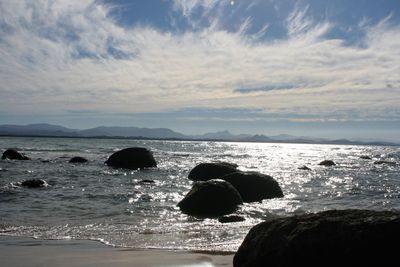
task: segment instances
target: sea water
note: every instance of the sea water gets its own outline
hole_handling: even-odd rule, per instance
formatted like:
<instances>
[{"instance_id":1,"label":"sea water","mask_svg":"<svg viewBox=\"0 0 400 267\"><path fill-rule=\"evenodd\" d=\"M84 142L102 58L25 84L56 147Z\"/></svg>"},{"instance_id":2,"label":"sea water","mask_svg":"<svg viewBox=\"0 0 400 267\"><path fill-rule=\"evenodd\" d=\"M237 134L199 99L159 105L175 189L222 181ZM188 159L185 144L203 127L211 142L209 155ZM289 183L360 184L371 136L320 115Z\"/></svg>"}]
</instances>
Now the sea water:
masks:
<instances>
[{"instance_id":1,"label":"sea water","mask_svg":"<svg viewBox=\"0 0 400 267\"><path fill-rule=\"evenodd\" d=\"M84 239L99 240L109 245L134 248L185 249L208 251L235 251L251 227L265 219L334 209L351 209L400 210L400 146L369 146L257 143L136 140L108 139L51 138L0 137L0 151L14 147L33 159L28 161L0 160L0 235L32 237L44 239ZM286 197L241 205L236 213L246 219L242 222L221 224L217 219L199 219L182 214L176 205L192 187L192 182L187 177L191 169L201 162L223 161L238 164L241 171L254 171L273 176L281 186ZM157 168L136 171L110 168L103 163L114 151L135 146L151 149L158 164ZM36 189L20 187L17 183L28 179L44 179L50 186ZM67 161L74 156L82 156L88 159L88 163L72 164ZM332 160L338 165L330 167L321 166L317 164L326 159ZM396 164L373 164L379 160L391 161ZM310 167L311 171L298 170L303 165ZM372 160L360 159L364 155L370 156ZM150 179L155 183L141 183Z\"/></svg>"}]
</instances>

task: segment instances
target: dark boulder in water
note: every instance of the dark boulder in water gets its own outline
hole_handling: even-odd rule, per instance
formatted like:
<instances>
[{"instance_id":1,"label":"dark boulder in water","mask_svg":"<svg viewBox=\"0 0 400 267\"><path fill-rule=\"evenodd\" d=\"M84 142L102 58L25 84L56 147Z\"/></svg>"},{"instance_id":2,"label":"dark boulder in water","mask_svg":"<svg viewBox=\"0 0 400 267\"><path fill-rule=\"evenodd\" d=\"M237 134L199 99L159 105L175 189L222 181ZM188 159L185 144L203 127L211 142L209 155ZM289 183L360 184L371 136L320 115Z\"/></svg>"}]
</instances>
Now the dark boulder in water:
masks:
<instances>
[{"instance_id":1,"label":"dark boulder in water","mask_svg":"<svg viewBox=\"0 0 400 267\"><path fill-rule=\"evenodd\" d=\"M311 170L311 168L310 168L305 165L302 166L297 169L302 170Z\"/></svg>"},{"instance_id":2,"label":"dark boulder in water","mask_svg":"<svg viewBox=\"0 0 400 267\"><path fill-rule=\"evenodd\" d=\"M261 201L264 199L279 198L284 196L282 190L277 181L273 177L259 173L255 172L236 172L224 176L219 178L226 181L233 185L240 194L244 202L252 202Z\"/></svg>"},{"instance_id":3,"label":"dark boulder in water","mask_svg":"<svg viewBox=\"0 0 400 267\"><path fill-rule=\"evenodd\" d=\"M237 167L239 167L235 164L228 163L222 162L217 162L213 163L202 163L193 168L190 172L188 176L189 179L195 181L207 181L212 179L216 179L228 174L236 172L238 172Z\"/></svg>"},{"instance_id":4,"label":"dark boulder in water","mask_svg":"<svg viewBox=\"0 0 400 267\"><path fill-rule=\"evenodd\" d=\"M361 157L360 155L360 159L371 160L373 159L371 157L366 155L362 155Z\"/></svg>"},{"instance_id":5,"label":"dark boulder in water","mask_svg":"<svg viewBox=\"0 0 400 267\"><path fill-rule=\"evenodd\" d=\"M320 161L319 165L326 166L335 166L336 164L331 160L325 160L321 162Z\"/></svg>"},{"instance_id":6,"label":"dark boulder in water","mask_svg":"<svg viewBox=\"0 0 400 267\"><path fill-rule=\"evenodd\" d=\"M31 188L35 188L44 187L48 185L46 181L41 179L32 179L28 180L21 182L21 186Z\"/></svg>"},{"instance_id":7,"label":"dark boulder in water","mask_svg":"<svg viewBox=\"0 0 400 267\"><path fill-rule=\"evenodd\" d=\"M86 158L78 156L77 156L75 157L74 157L69 160L69 163L85 163L89 161L86 159Z\"/></svg>"},{"instance_id":8,"label":"dark boulder in water","mask_svg":"<svg viewBox=\"0 0 400 267\"><path fill-rule=\"evenodd\" d=\"M133 148L128 148L118 151L111 155L105 163L106 164L111 167L118 168L133 169L131 170L149 168L153 167L157 167L157 164L155 160L151 151L145 148L137 147L131 147Z\"/></svg>"},{"instance_id":9,"label":"dark boulder in water","mask_svg":"<svg viewBox=\"0 0 400 267\"><path fill-rule=\"evenodd\" d=\"M233 263L235 267L278 266L391 266L398 261L398 249L397 245L400 238L400 213L387 211L353 210L333 210L318 213L268 220L253 227L247 235L234 257Z\"/></svg>"},{"instance_id":10,"label":"dark boulder in water","mask_svg":"<svg viewBox=\"0 0 400 267\"><path fill-rule=\"evenodd\" d=\"M243 201L239 193L232 185L225 181L218 179L214 179L208 181L195 183L192 188L184 198L178 204L178 206L183 213L190 215L201 217L219 217L234 212Z\"/></svg>"},{"instance_id":11,"label":"dark boulder in water","mask_svg":"<svg viewBox=\"0 0 400 267\"><path fill-rule=\"evenodd\" d=\"M241 216L235 215L231 215L229 216L225 216L218 218L218 221L222 223L226 223L239 222L245 221L245 218Z\"/></svg>"},{"instance_id":12,"label":"dark boulder in water","mask_svg":"<svg viewBox=\"0 0 400 267\"><path fill-rule=\"evenodd\" d=\"M17 160L30 160L30 158L26 156L22 153L21 153L14 149L8 149L3 153L2 157L3 161L4 159Z\"/></svg>"}]
</instances>

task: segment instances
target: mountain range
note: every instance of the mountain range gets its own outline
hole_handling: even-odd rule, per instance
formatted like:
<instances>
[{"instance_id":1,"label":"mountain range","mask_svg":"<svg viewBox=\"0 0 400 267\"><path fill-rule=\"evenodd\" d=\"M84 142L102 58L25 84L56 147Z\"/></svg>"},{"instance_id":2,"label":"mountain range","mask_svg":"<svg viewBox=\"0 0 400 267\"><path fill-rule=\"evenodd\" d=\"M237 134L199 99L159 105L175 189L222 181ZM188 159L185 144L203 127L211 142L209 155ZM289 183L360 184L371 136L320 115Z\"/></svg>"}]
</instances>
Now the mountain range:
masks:
<instances>
[{"instance_id":1,"label":"mountain range","mask_svg":"<svg viewBox=\"0 0 400 267\"><path fill-rule=\"evenodd\" d=\"M243 134L235 135L226 130L222 131L197 135L186 135L167 128L150 128L128 127L110 127L102 126L83 130L66 128L62 126L47 124L30 124L28 125L0 125L0 136L27 136L50 137L71 137L124 138L149 139L180 140L200 140L223 141L257 142L294 143L335 144L359 144L382 145L399 145L399 144L380 141L364 141L341 139L333 140L320 138L306 137L301 137L283 134L272 136Z\"/></svg>"}]
</instances>

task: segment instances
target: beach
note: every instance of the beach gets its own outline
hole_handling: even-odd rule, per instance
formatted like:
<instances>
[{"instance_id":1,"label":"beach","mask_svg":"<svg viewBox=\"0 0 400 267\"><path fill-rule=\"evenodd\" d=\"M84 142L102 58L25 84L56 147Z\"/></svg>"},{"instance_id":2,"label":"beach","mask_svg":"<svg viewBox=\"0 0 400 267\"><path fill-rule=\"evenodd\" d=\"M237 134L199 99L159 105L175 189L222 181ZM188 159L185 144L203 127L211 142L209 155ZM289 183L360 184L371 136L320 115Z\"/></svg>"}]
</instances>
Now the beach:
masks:
<instances>
[{"instance_id":1,"label":"beach","mask_svg":"<svg viewBox=\"0 0 400 267\"><path fill-rule=\"evenodd\" d=\"M55 266L62 267L66 266L105 267L113 266L115 267L136 266L134 267L163 266L167 267L178 266L208 267L217 266L232 266L232 262L233 254L210 254L176 250L177 251L165 250L116 248L108 246L96 241L80 240L45 240L17 237L0 236L0 250L1 266L6 267L12 267Z\"/></svg>"}]
</instances>

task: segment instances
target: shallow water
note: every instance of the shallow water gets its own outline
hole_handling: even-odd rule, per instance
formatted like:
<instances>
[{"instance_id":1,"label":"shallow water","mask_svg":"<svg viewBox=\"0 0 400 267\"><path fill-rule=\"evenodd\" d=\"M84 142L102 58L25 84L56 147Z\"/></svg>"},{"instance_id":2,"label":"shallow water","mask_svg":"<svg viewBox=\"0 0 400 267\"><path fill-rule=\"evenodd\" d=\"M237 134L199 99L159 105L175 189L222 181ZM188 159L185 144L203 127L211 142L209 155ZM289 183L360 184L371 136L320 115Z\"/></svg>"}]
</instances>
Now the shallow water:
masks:
<instances>
[{"instance_id":1,"label":"shallow water","mask_svg":"<svg viewBox=\"0 0 400 267\"><path fill-rule=\"evenodd\" d=\"M20 161L0 160L0 235L13 235L51 239L93 239L117 246L140 248L185 249L223 251L235 251L251 227L266 218L333 209L360 208L382 210L393 209L400 210L400 147L288 144L158 141L63 138L18 138L0 137L0 148L2 152L7 148L14 147L31 157L32 161ZM186 178L190 170L200 162L223 161L236 163L242 171L256 171L273 176L282 187L285 197L241 206L237 213L247 219L243 222L222 224L215 219L201 220L181 214L176 205L191 188L192 182ZM139 171L115 170L103 164L110 154L120 149L133 146L147 147L152 150L158 163L158 168ZM18 182L35 178L44 179L50 184L47 188L30 189L17 186ZM72 156L84 156L91 162L84 164L67 163ZM334 160L338 166L326 167L317 164L324 159ZM374 165L375 160L394 161L395 165ZM140 184L143 179L154 180L155 184ZM311 167L311 171L297 170L304 165ZM359 159L363 155L371 156L373 160Z\"/></svg>"}]
</instances>

